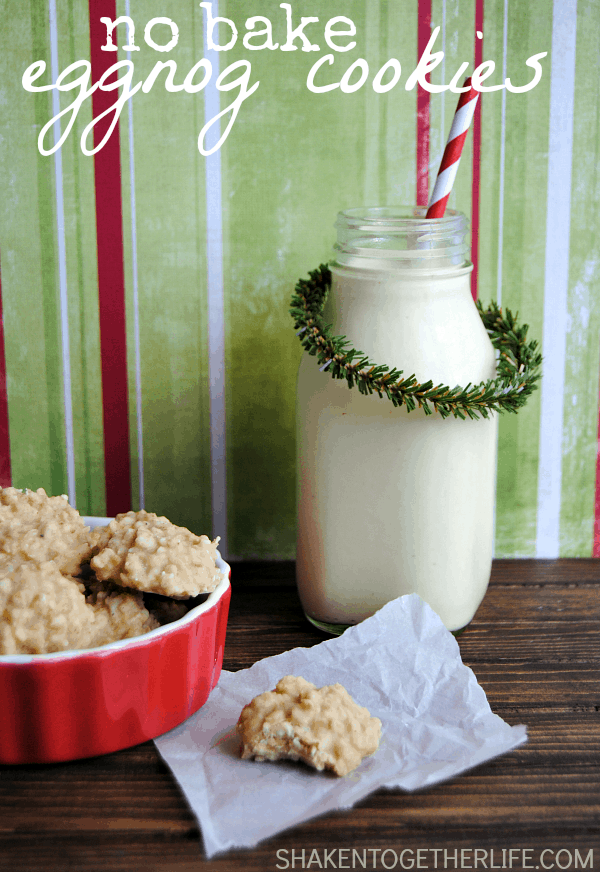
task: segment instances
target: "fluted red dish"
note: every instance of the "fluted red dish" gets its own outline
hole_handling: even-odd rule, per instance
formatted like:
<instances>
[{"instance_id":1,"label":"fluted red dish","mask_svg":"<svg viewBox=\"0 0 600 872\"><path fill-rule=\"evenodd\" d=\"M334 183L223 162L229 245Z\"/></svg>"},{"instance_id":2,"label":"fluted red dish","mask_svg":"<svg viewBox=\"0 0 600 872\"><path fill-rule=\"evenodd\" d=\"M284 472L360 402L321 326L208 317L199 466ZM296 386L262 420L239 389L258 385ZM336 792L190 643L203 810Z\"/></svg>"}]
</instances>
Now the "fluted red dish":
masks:
<instances>
[{"instance_id":1,"label":"fluted red dish","mask_svg":"<svg viewBox=\"0 0 600 872\"><path fill-rule=\"evenodd\" d=\"M205 703L221 672L230 598L230 567L217 554L217 564L224 578L203 603L192 609L182 618L144 635L112 643L98 648L39 655L0 655L0 762L13 764L63 761L106 754L155 738L185 720ZM87 524L95 526L109 519L84 518Z\"/></svg>"}]
</instances>

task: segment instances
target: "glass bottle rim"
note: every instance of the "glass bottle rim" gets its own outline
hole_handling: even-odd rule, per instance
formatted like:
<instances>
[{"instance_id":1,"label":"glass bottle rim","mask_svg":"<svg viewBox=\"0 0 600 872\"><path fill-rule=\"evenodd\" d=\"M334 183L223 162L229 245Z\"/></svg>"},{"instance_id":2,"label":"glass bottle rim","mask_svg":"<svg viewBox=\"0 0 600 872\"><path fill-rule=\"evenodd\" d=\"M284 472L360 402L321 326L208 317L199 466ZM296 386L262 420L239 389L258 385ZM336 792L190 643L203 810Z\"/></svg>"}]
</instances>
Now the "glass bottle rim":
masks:
<instances>
[{"instance_id":1,"label":"glass bottle rim","mask_svg":"<svg viewBox=\"0 0 600 872\"><path fill-rule=\"evenodd\" d=\"M371 207L357 207L340 211L334 226L351 228L358 231L363 225L365 230L379 230L386 228L393 232L412 231L421 228L425 231L460 231L466 232L468 228L468 219L464 213L453 209L446 209L444 216L440 218L426 218L427 207L399 205L395 206Z\"/></svg>"},{"instance_id":2,"label":"glass bottle rim","mask_svg":"<svg viewBox=\"0 0 600 872\"><path fill-rule=\"evenodd\" d=\"M404 206L385 206L381 207L358 207L339 212L335 224L338 239L334 246L338 265L360 268L402 268L420 271L436 269L451 269L471 267L468 235L469 223L467 217L460 211L448 209L442 218L426 219L426 207Z\"/></svg>"}]
</instances>

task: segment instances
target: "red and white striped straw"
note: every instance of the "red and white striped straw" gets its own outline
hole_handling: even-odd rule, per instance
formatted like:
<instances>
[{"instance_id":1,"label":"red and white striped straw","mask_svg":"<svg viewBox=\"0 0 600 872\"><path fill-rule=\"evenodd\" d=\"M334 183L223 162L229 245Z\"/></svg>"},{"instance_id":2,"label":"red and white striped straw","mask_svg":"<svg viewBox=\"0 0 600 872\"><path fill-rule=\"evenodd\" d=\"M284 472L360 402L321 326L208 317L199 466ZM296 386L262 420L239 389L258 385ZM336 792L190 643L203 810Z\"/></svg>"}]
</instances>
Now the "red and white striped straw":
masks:
<instances>
[{"instance_id":1,"label":"red and white striped straw","mask_svg":"<svg viewBox=\"0 0 600 872\"><path fill-rule=\"evenodd\" d=\"M465 140L471 123L479 95L478 91L471 87L471 80L469 76L464 83L464 87L469 86L469 90L461 93L445 149L427 211L426 218L438 218L443 217L456 175Z\"/></svg>"}]
</instances>

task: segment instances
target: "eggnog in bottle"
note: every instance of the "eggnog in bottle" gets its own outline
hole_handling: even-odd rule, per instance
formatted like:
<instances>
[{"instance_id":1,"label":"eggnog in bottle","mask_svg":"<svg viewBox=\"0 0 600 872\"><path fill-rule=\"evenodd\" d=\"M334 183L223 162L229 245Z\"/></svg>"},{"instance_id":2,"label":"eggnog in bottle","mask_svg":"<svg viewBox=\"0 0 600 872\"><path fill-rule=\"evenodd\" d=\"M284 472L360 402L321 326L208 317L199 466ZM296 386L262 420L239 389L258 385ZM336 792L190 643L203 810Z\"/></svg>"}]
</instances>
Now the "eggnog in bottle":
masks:
<instances>
[{"instance_id":1,"label":"eggnog in bottle","mask_svg":"<svg viewBox=\"0 0 600 872\"><path fill-rule=\"evenodd\" d=\"M320 370L315 358L305 354L300 365L297 393L298 486L297 585L306 616L316 625L336 634L367 617L395 597L416 591L440 616L447 627L455 632L470 622L485 593L491 570L497 440L497 417L463 420L394 406L387 398L364 394ZM335 335L343 335L374 362L403 370L404 378L414 373L418 381L451 386L474 384L495 376L495 353L471 296L466 217L449 210L443 218L425 220L423 209L390 208L350 210L339 215L336 259L331 268L333 279L324 317Z\"/></svg>"}]
</instances>

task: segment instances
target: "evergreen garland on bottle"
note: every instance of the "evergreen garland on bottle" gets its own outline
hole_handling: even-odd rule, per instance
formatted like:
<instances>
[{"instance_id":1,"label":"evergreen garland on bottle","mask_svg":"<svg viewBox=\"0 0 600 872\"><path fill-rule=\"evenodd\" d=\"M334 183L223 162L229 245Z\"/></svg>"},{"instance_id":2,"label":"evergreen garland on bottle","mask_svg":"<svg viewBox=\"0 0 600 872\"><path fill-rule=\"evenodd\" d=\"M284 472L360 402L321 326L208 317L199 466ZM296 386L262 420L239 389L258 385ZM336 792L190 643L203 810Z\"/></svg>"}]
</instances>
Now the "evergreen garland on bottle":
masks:
<instances>
[{"instance_id":1,"label":"evergreen garland on bottle","mask_svg":"<svg viewBox=\"0 0 600 872\"><path fill-rule=\"evenodd\" d=\"M386 397L396 406L405 406L409 412L419 407L428 415L438 411L443 419L451 415L460 418L487 418L490 410L498 412L518 412L536 388L541 375L542 358L536 341L526 342L528 325L518 326L517 319L507 308L504 312L494 301L485 309L477 302L478 311L493 346L498 350L496 378L475 385L459 386L433 385L432 381L419 383L414 374L404 379L402 370L374 363L361 351L352 348L346 337L332 335L330 326L323 323L322 313L331 285L331 272L325 264L309 273L310 280L299 279L292 297L290 312L303 348L310 354L316 356L321 369L326 370L336 379L346 379L350 388L357 386L361 393Z\"/></svg>"}]
</instances>

